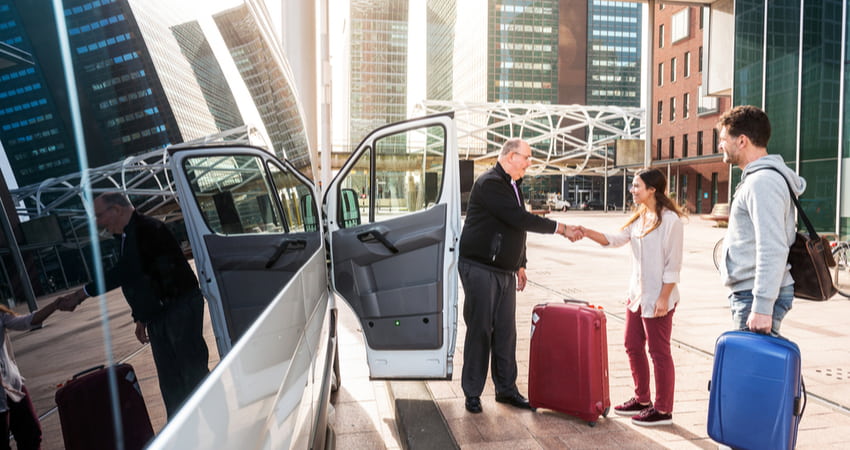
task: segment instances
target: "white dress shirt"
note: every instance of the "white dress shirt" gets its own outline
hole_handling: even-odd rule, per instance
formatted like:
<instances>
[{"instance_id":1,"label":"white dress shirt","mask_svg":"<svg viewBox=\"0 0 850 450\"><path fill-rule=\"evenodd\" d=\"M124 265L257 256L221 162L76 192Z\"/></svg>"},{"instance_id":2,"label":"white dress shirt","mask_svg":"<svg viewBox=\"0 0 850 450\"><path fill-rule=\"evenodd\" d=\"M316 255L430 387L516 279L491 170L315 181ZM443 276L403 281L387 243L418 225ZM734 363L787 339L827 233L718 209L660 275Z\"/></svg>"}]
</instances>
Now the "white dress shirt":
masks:
<instances>
[{"instance_id":1,"label":"white dress shirt","mask_svg":"<svg viewBox=\"0 0 850 450\"><path fill-rule=\"evenodd\" d=\"M633 262L628 293L628 308L633 312L637 312L640 306L642 317L654 317L655 304L661 292L662 285L668 283L678 284L683 252L683 224L677 215L666 208L662 214L662 222L658 227L645 236L641 237L644 233L644 223L640 217L618 233L603 233L609 243L606 247L618 247L630 242ZM675 284L669 298L669 306L668 311L674 309L680 298L678 289ZM652 224L647 223L647 230Z\"/></svg>"}]
</instances>

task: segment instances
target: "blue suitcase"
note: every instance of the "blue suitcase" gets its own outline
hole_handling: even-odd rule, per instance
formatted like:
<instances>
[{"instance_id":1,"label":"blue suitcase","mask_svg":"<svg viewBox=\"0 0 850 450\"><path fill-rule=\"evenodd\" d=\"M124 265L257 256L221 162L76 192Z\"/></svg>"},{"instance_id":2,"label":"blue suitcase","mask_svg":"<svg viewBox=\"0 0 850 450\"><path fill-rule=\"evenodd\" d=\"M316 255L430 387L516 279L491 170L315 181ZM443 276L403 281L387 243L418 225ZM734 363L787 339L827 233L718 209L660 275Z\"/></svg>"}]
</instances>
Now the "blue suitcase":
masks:
<instances>
[{"instance_id":1,"label":"blue suitcase","mask_svg":"<svg viewBox=\"0 0 850 450\"><path fill-rule=\"evenodd\" d=\"M712 377L709 387L710 392L707 427L709 436L717 442L738 449L793 449L796 443L797 431L805 406L805 390L802 382L800 351L796 344L786 339L745 331L731 331L723 334L717 339Z\"/></svg>"}]
</instances>

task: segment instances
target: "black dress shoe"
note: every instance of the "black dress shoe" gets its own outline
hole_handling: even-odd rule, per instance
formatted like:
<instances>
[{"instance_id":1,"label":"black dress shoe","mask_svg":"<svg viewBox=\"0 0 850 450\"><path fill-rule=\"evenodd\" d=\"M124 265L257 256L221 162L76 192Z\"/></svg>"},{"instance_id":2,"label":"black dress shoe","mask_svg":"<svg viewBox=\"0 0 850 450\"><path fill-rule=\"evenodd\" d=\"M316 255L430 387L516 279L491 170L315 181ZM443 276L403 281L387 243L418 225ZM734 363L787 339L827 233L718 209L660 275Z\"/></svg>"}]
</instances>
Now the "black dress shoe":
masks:
<instances>
[{"instance_id":1,"label":"black dress shoe","mask_svg":"<svg viewBox=\"0 0 850 450\"><path fill-rule=\"evenodd\" d=\"M515 394L502 396L497 394L496 401L501 403L505 403L518 408L525 409L533 410L528 401L525 397L518 393Z\"/></svg>"},{"instance_id":2,"label":"black dress shoe","mask_svg":"<svg viewBox=\"0 0 850 450\"><path fill-rule=\"evenodd\" d=\"M472 413L482 413L482 408L481 403L479 397L467 397L465 402L465 406L466 410Z\"/></svg>"}]
</instances>

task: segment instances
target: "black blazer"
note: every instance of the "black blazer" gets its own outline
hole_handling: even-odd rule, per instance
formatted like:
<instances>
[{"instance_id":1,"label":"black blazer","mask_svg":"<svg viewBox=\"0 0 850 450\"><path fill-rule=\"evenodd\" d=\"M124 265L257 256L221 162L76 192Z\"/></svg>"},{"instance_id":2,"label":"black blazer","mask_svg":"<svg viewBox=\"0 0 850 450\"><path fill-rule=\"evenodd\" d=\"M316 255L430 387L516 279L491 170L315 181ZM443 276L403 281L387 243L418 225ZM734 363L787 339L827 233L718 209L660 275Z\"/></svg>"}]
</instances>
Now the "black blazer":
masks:
<instances>
[{"instance_id":1,"label":"black blazer","mask_svg":"<svg viewBox=\"0 0 850 450\"><path fill-rule=\"evenodd\" d=\"M134 211L129 223L124 229L124 234L114 236L118 242L121 254L116 264L104 274L106 292L120 286L131 309L134 320L147 323L156 317L169 302L199 288L199 284L196 277L184 255L177 240L163 222ZM90 295L100 294L95 282L85 285L86 292Z\"/></svg>"},{"instance_id":2,"label":"black blazer","mask_svg":"<svg viewBox=\"0 0 850 450\"><path fill-rule=\"evenodd\" d=\"M525 249L526 245L526 232L553 233L557 231L557 222L529 213L517 200L517 196L510 183L511 179L498 162L495 167L481 175L475 182L471 191L466 217L460 241L460 257L469 260L503 270L514 272L526 265ZM521 179L516 182L522 198L520 187Z\"/></svg>"}]
</instances>

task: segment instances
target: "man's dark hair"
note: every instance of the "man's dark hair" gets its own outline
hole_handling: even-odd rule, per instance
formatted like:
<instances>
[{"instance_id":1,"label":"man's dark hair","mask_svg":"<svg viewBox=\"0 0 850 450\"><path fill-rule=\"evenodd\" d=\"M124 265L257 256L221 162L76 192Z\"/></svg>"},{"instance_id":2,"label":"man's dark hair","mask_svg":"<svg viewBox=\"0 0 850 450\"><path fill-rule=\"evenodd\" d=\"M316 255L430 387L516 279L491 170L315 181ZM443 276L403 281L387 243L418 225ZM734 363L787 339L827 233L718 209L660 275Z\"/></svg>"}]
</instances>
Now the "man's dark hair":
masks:
<instances>
[{"instance_id":1,"label":"man's dark hair","mask_svg":"<svg viewBox=\"0 0 850 450\"><path fill-rule=\"evenodd\" d=\"M117 192L109 192L100 195L99 197L103 203L107 206L132 207L132 205L128 198L124 194Z\"/></svg>"},{"instance_id":2,"label":"man's dark hair","mask_svg":"<svg viewBox=\"0 0 850 450\"><path fill-rule=\"evenodd\" d=\"M749 105L741 105L734 108L722 115L717 124L717 129L719 130L726 126L728 135L735 137L742 135L747 136L752 143L757 146L766 148L771 135L771 126L767 114L759 108Z\"/></svg>"}]
</instances>

